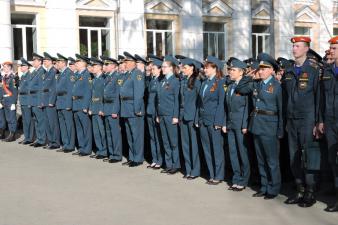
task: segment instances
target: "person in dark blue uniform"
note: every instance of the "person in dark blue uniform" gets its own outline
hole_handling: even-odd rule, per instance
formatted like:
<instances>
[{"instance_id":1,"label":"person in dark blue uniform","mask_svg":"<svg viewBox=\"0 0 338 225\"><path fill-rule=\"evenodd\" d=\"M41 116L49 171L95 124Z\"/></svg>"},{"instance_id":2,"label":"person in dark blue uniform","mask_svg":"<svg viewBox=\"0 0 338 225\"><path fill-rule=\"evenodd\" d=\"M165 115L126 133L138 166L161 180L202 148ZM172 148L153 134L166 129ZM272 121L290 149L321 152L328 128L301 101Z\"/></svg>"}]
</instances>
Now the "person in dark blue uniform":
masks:
<instances>
[{"instance_id":1,"label":"person in dark blue uniform","mask_svg":"<svg viewBox=\"0 0 338 225\"><path fill-rule=\"evenodd\" d=\"M62 143L62 149L56 151L67 153L71 152L75 150L75 127L73 118L72 103L72 93L73 85L75 81L75 76L73 72L67 65L68 58L58 53L57 54L57 67L60 73L56 77L56 103L55 103L57 111Z\"/></svg>"},{"instance_id":2,"label":"person in dark blue uniform","mask_svg":"<svg viewBox=\"0 0 338 225\"><path fill-rule=\"evenodd\" d=\"M68 67L74 74L76 72L75 59L71 57L66 58L68 59Z\"/></svg>"},{"instance_id":3,"label":"person in dark blue uniform","mask_svg":"<svg viewBox=\"0 0 338 225\"><path fill-rule=\"evenodd\" d=\"M30 74L29 68L33 66L26 60L26 59L22 58L20 60L19 67L21 74L22 72L21 78L19 84L18 92L18 96L21 108L22 114L22 119L23 129L24 139L18 143L25 145L30 144L33 142L34 129L34 123L32 115L32 110L30 106L29 99L29 81L31 77L31 72Z\"/></svg>"},{"instance_id":4,"label":"person in dark blue uniform","mask_svg":"<svg viewBox=\"0 0 338 225\"><path fill-rule=\"evenodd\" d=\"M88 114L88 111L91 99L91 92L92 81L91 76L87 69L87 58L76 53L76 70L77 70L72 91L72 109L74 114L74 118L77 137L79 147L78 152L72 154L74 155L85 156L91 155L92 151L92 130L91 121Z\"/></svg>"},{"instance_id":5,"label":"person in dark blue uniform","mask_svg":"<svg viewBox=\"0 0 338 225\"><path fill-rule=\"evenodd\" d=\"M94 137L95 144L97 148L95 155L91 156L93 158L102 159L107 157L107 143L105 130L104 123L104 114L103 110L104 102L103 104L104 96L105 76L102 71L103 67L103 61L92 57L90 60L93 68L94 79L92 81L92 95L91 102L89 108L89 115L92 115L92 126Z\"/></svg>"},{"instance_id":6,"label":"person in dark blue uniform","mask_svg":"<svg viewBox=\"0 0 338 225\"><path fill-rule=\"evenodd\" d=\"M226 126L222 128L223 132L227 134L228 143L231 163L233 172L232 184L229 188L229 190L238 191L243 191L248 184L250 173L250 166L248 157L246 135L248 131L248 95L243 95L234 91L238 84L245 74L245 70L247 66L245 63L237 59L233 59L228 66L229 75L232 82L229 86L227 86L225 101L226 109Z\"/></svg>"},{"instance_id":7,"label":"person in dark blue uniform","mask_svg":"<svg viewBox=\"0 0 338 225\"><path fill-rule=\"evenodd\" d=\"M191 180L196 178L200 176L200 162L198 146L197 139L197 131L194 122L197 110L197 100L198 94L200 90L201 84L199 77L198 66L194 60L189 58L185 58L180 60L182 66L183 78L180 83L180 120L181 140L183 153L185 164L185 174L184 178Z\"/></svg>"},{"instance_id":8,"label":"person in dark blue uniform","mask_svg":"<svg viewBox=\"0 0 338 225\"><path fill-rule=\"evenodd\" d=\"M324 121L323 133L325 134L328 145L328 160L332 169L334 178L334 184L336 196L335 197L335 203L326 207L325 211L330 212L338 212L338 37L334 37L329 40L330 46L330 54L335 61L324 69L322 78L323 96L323 100L322 104L324 113L323 116Z\"/></svg>"},{"instance_id":9,"label":"person in dark blue uniform","mask_svg":"<svg viewBox=\"0 0 338 225\"><path fill-rule=\"evenodd\" d=\"M40 105L40 101L41 101L39 98L40 94L39 94L42 90L42 77L45 76L46 71L45 70L42 66L42 62L43 58L42 56L35 53L33 53L33 59L32 64L34 68L34 70L31 75L31 78L29 82L29 97L30 105L32 108L33 117L34 121L36 138L35 142L31 144L33 146L37 148L38 147L45 146L46 144L46 132L45 127L46 119L43 113L43 109Z\"/></svg>"},{"instance_id":10,"label":"person in dark blue uniform","mask_svg":"<svg viewBox=\"0 0 338 225\"><path fill-rule=\"evenodd\" d=\"M104 66L106 78L105 77L104 98L104 103L103 110L105 122L105 129L107 141L108 155L108 159L103 160L112 163L116 163L122 161L122 141L120 124L120 118L119 120L120 112L119 89L118 79L119 81L118 64L117 60L107 57L101 57L102 60L104 60Z\"/></svg>"},{"instance_id":11,"label":"person in dark blue uniform","mask_svg":"<svg viewBox=\"0 0 338 225\"><path fill-rule=\"evenodd\" d=\"M163 173L174 174L179 171L180 165L179 153L178 138L179 106L179 94L180 84L178 79L174 73L175 69L178 65L178 61L173 57L168 55L164 57L164 60L162 66L162 72L164 76L159 85L157 90L156 103L156 113L157 117L156 120L160 125L161 134L165 153L165 168L161 172Z\"/></svg>"},{"instance_id":12,"label":"person in dark blue uniform","mask_svg":"<svg viewBox=\"0 0 338 225\"><path fill-rule=\"evenodd\" d=\"M143 100L145 85L144 77L141 71L136 68L136 60L134 56L127 52L124 52L125 58L124 60L126 72L122 76L120 87L120 100L121 108L120 114L124 121L126 129L126 133L129 147L128 161L122 164L132 167L135 167L143 164L144 158L144 104Z\"/></svg>"},{"instance_id":13,"label":"person in dark blue uniform","mask_svg":"<svg viewBox=\"0 0 338 225\"><path fill-rule=\"evenodd\" d=\"M311 148L314 144L317 133L317 125L321 122L322 118L319 108L321 95L319 81L319 69L317 65L313 63L307 58L307 54L311 40L309 37L295 37L290 40L293 44L293 54L295 58L295 63L290 67L285 70L285 74L282 80L282 84L285 92L286 102L286 112L288 137L290 157L290 165L294 176L297 189L296 195L288 198L285 202L287 204L297 204L302 207L309 207L316 203L315 193L316 181L316 176L320 168L320 152L319 148Z\"/></svg>"},{"instance_id":14,"label":"person in dark blue uniform","mask_svg":"<svg viewBox=\"0 0 338 225\"><path fill-rule=\"evenodd\" d=\"M15 82L15 77L12 70L14 65L10 62L6 62L4 63L3 64L3 71L4 75L2 79L2 100L1 104L3 105L4 109L4 113L6 122L9 132L8 136L3 140L6 142L11 142L15 141L15 135L17 127L16 110L17 94L17 90Z\"/></svg>"},{"instance_id":15,"label":"person in dark blue uniform","mask_svg":"<svg viewBox=\"0 0 338 225\"><path fill-rule=\"evenodd\" d=\"M148 126L150 141L150 146L152 159L152 163L146 168L160 169L163 163L163 159L161 149L160 139L161 137L159 124L156 121L156 97L158 88L160 84L160 79L162 79L163 75L161 71L161 67L163 62L164 61L156 59L152 59L151 77L148 83L147 82L148 95L146 111L146 114Z\"/></svg>"},{"instance_id":16,"label":"person in dark blue uniform","mask_svg":"<svg viewBox=\"0 0 338 225\"><path fill-rule=\"evenodd\" d=\"M201 86L198 97L197 110L195 121L195 125L200 128L200 136L209 174L209 178L206 184L213 185L217 185L222 182L224 178L225 162L221 129L225 124L224 100L225 96L223 75L222 71L224 65L220 60L212 56L208 56L205 61L204 70L206 77Z\"/></svg>"},{"instance_id":17,"label":"person in dark blue uniform","mask_svg":"<svg viewBox=\"0 0 338 225\"><path fill-rule=\"evenodd\" d=\"M258 73L261 80L252 80L252 77L248 76L241 79L235 90L237 92L244 94L251 94L253 102L253 110L250 115L249 130L253 135L255 148L258 162L259 171L261 178L261 187L259 191L252 196L257 197L264 197L264 199L273 199L279 194L281 186L281 179L279 161L279 138L283 137L282 93L281 84L273 77L274 70L277 70L277 63L272 57L265 53L261 53L258 57L259 63L259 68Z\"/></svg>"},{"instance_id":18,"label":"person in dark blue uniform","mask_svg":"<svg viewBox=\"0 0 338 225\"><path fill-rule=\"evenodd\" d=\"M2 81L3 77L1 71L0 69L0 139L1 140L5 138L5 135L6 126L4 110L2 103L3 97L3 90L2 85L3 87ZM1 70L1 65L0 63L0 68Z\"/></svg>"},{"instance_id":19,"label":"person in dark blue uniform","mask_svg":"<svg viewBox=\"0 0 338 225\"><path fill-rule=\"evenodd\" d=\"M40 107L42 107L43 112L46 119L45 122L45 127L48 143L48 147L44 147L47 149L58 149L60 146L60 133L58 119L57 111L55 106L56 98L56 77L57 71L53 64L56 59L50 55L48 53L44 52L43 64L46 71L46 74L42 78L42 90L39 97L40 99Z\"/></svg>"}]
</instances>

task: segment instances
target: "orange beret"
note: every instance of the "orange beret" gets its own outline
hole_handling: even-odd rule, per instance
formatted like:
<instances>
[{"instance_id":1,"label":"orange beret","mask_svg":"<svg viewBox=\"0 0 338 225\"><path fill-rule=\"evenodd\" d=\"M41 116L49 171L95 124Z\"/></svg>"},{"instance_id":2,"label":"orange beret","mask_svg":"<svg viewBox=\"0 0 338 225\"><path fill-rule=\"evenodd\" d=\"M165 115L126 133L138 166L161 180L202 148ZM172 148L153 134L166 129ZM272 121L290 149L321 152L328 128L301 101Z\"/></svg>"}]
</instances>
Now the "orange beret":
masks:
<instances>
[{"instance_id":1,"label":"orange beret","mask_svg":"<svg viewBox=\"0 0 338 225\"><path fill-rule=\"evenodd\" d=\"M338 36L336 36L332 38L328 41L330 44L338 44Z\"/></svg>"},{"instance_id":2,"label":"orange beret","mask_svg":"<svg viewBox=\"0 0 338 225\"><path fill-rule=\"evenodd\" d=\"M309 43L311 42L311 38L310 37L302 36L297 36L292 38L291 37L291 41L292 43L299 42L304 42Z\"/></svg>"},{"instance_id":3,"label":"orange beret","mask_svg":"<svg viewBox=\"0 0 338 225\"><path fill-rule=\"evenodd\" d=\"M8 65L12 66L13 64L13 63L9 61L6 61L2 64L4 65Z\"/></svg>"}]
</instances>

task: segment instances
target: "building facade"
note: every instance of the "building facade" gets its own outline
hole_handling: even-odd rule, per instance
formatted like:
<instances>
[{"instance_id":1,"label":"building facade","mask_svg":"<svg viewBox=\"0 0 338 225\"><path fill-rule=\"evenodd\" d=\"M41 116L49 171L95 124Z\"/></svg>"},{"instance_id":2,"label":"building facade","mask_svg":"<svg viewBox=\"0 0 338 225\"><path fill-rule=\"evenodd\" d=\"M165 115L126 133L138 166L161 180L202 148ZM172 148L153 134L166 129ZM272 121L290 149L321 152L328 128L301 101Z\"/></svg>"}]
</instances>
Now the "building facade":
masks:
<instances>
[{"instance_id":1,"label":"building facade","mask_svg":"<svg viewBox=\"0 0 338 225\"><path fill-rule=\"evenodd\" d=\"M152 53L158 55L179 54L202 60L207 55L214 55L224 60L231 56L243 59L254 56L263 51L275 56L292 57L290 38L295 35L309 35L313 40L311 47L322 55L328 47L328 39L334 35L338 35L338 0L332 0L0 0L0 61L12 60L17 61L21 56L31 59L33 52L41 53L46 51L54 55L58 52L67 56L72 56L76 53L92 56L106 55L115 57L125 51L145 55Z\"/></svg>"}]
</instances>

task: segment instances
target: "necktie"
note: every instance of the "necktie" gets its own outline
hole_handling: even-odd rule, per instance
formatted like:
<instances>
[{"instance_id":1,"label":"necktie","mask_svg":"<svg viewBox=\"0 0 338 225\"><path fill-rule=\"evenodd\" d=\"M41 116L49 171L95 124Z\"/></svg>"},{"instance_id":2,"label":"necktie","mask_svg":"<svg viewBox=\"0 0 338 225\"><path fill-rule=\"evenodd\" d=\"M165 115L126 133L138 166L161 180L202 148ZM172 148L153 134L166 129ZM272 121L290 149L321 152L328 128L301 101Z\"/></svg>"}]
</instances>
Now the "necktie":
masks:
<instances>
[{"instance_id":1,"label":"necktie","mask_svg":"<svg viewBox=\"0 0 338 225\"><path fill-rule=\"evenodd\" d=\"M208 85L210 80L209 81L209 78L205 84L203 91L202 95L203 93L203 97L204 97L206 89L208 88Z\"/></svg>"},{"instance_id":2,"label":"necktie","mask_svg":"<svg viewBox=\"0 0 338 225\"><path fill-rule=\"evenodd\" d=\"M237 85L238 84L234 83L231 88L230 96L232 96L234 92Z\"/></svg>"}]
</instances>

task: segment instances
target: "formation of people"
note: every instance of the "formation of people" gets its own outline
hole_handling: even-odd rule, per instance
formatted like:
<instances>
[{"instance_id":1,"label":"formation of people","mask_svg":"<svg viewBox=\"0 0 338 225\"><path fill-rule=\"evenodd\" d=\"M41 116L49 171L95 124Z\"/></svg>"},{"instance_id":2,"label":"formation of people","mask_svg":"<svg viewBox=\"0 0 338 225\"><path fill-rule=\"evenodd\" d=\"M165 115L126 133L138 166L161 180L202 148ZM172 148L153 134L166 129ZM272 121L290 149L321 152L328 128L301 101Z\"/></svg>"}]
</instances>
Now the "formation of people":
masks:
<instances>
[{"instance_id":1,"label":"formation of people","mask_svg":"<svg viewBox=\"0 0 338 225\"><path fill-rule=\"evenodd\" d=\"M336 191L336 203L327 206L326 211L333 212L338 210L338 36L329 40L330 48L323 59L310 48L311 39L307 37L295 37L291 39L294 60L282 58L275 59L266 53L260 53L256 59L251 58L243 61L232 56L225 64L214 56L207 56L203 63L191 58L180 55L169 55L162 57L150 55L145 58L125 52L116 59L105 56L98 58L90 58L77 54L75 59L58 54L55 58L46 52L41 55L34 53L32 63L22 57L19 64L20 78L13 72L13 63L3 62L0 89L0 138L7 142L15 142L17 129L16 108L21 107L24 139L18 143L36 148L42 147L48 149L80 156L89 156L110 163L122 162L122 148L128 148L127 160L122 165L132 167L141 166L144 161L144 150L151 152L152 162L146 167L171 175L183 170L185 180L193 180L201 175L201 166L205 163L208 174L207 185L219 185L225 178L225 150L229 153L233 176L229 190L238 192L247 188L250 176L249 139L253 141L260 179L260 189L252 197L262 197L267 200L275 198L279 194L281 187L280 150L287 151L280 148L280 139L287 138L291 169L296 187L295 193L286 200L285 204L296 204L301 207L311 207L316 201L316 184L321 161L321 149L320 140L327 141L328 160L332 169ZM149 148L144 149L146 141ZM5 137L6 128L9 132Z\"/></svg>"}]
</instances>

